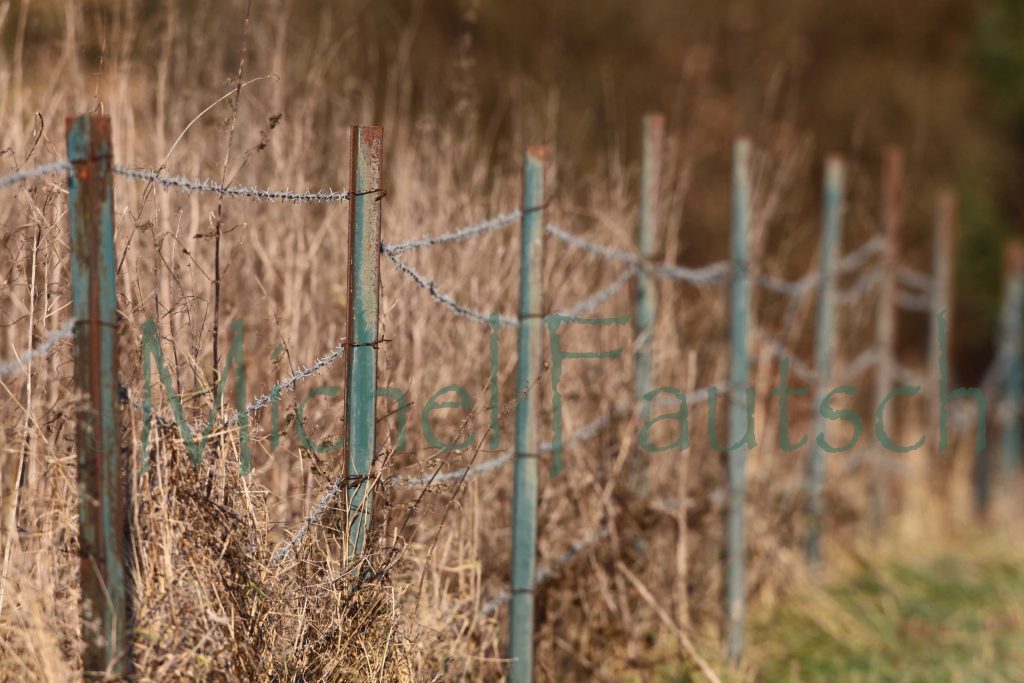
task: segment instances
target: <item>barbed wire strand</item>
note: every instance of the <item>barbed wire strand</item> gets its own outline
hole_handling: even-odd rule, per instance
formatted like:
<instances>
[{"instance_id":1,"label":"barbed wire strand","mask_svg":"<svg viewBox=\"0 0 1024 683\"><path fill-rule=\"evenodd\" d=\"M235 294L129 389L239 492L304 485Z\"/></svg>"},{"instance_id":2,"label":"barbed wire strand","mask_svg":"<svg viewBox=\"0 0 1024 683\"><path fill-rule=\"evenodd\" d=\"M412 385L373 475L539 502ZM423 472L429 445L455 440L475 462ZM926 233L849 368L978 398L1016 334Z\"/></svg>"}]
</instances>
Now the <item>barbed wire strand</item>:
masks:
<instances>
[{"instance_id":1,"label":"barbed wire strand","mask_svg":"<svg viewBox=\"0 0 1024 683\"><path fill-rule=\"evenodd\" d=\"M904 291L900 291L897 296L897 304L899 308L910 311L927 312L931 311L931 299L928 293L916 294Z\"/></svg>"},{"instance_id":2,"label":"barbed wire strand","mask_svg":"<svg viewBox=\"0 0 1024 683\"><path fill-rule=\"evenodd\" d=\"M509 451L477 465L473 465L448 472L416 477L401 475L393 478L393 482L412 487L461 480L464 476L467 481L499 468L513 459L515 455L515 451ZM617 410L615 415L604 415L588 423L575 432L571 437L563 442L564 447L583 441L588 440L611 422L614 416L621 415L623 411ZM553 449L553 442L543 442L537 447L540 453L550 453Z\"/></svg>"},{"instance_id":3,"label":"barbed wire strand","mask_svg":"<svg viewBox=\"0 0 1024 683\"><path fill-rule=\"evenodd\" d=\"M534 586L543 585L566 565L582 552L609 535L610 531L607 527L603 527L587 537L576 542L552 563L538 568L535 574ZM485 617L491 616L502 606L510 600L511 595L508 589L504 589L493 598L487 601L481 609L481 615Z\"/></svg>"},{"instance_id":4,"label":"barbed wire strand","mask_svg":"<svg viewBox=\"0 0 1024 683\"><path fill-rule=\"evenodd\" d=\"M693 268L679 265L664 265L654 264L650 266L653 273L659 276L695 284L708 284L724 282L729 272L729 264L725 261L719 261L700 267ZM597 244L573 234L556 225L547 224L544 231L565 243L588 253L640 267L644 266L644 260L638 256L628 252Z\"/></svg>"},{"instance_id":5,"label":"barbed wire strand","mask_svg":"<svg viewBox=\"0 0 1024 683\"><path fill-rule=\"evenodd\" d=\"M847 287L839 290L837 293L837 300L840 305L852 305L860 302L862 298L878 285L881 281L881 271L877 269L872 269L863 272L854 283Z\"/></svg>"},{"instance_id":6,"label":"barbed wire strand","mask_svg":"<svg viewBox=\"0 0 1024 683\"><path fill-rule=\"evenodd\" d=\"M59 160L59 161L48 163L25 170L15 171L0 178L0 188L16 184L40 177L57 173L71 170L72 166L67 160Z\"/></svg>"},{"instance_id":7,"label":"barbed wire strand","mask_svg":"<svg viewBox=\"0 0 1024 683\"><path fill-rule=\"evenodd\" d=\"M60 341L73 336L74 332L75 319L69 319L61 326L53 330L35 347L17 354L14 359L6 363L0 364L0 376L8 376L25 370L27 364L34 359L47 355Z\"/></svg>"},{"instance_id":8,"label":"barbed wire strand","mask_svg":"<svg viewBox=\"0 0 1024 683\"><path fill-rule=\"evenodd\" d=\"M518 209L510 212L504 213L471 226L438 236L419 238L395 244L381 244L381 251L386 254L400 254L407 251L465 240L499 230L519 220L523 213Z\"/></svg>"},{"instance_id":9,"label":"barbed wire strand","mask_svg":"<svg viewBox=\"0 0 1024 683\"><path fill-rule=\"evenodd\" d=\"M858 377L866 371L876 365L881 359L881 353L875 348L870 348L863 351L846 364L843 373L844 378L848 380Z\"/></svg>"},{"instance_id":10,"label":"barbed wire strand","mask_svg":"<svg viewBox=\"0 0 1024 683\"><path fill-rule=\"evenodd\" d=\"M328 190L298 192L237 185L226 185L209 180L190 179L183 176L165 176L156 171L120 166L113 166L113 173L133 179L151 182L169 189L179 189L188 192L209 192L227 196L248 198L260 201L281 201L297 203L324 203L345 201L350 198L351 193Z\"/></svg>"},{"instance_id":11,"label":"barbed wire strand","mask_svg":"<svg viewBox=\"0 0 1024 683\"><path fill-rule=\"evenodd\" d=\"M907 266L903 266L899 269L898 278L901 285L927 293L932 289L933 283L933 278L927 274L913 269Z\"/></svg>"}]
</instances>

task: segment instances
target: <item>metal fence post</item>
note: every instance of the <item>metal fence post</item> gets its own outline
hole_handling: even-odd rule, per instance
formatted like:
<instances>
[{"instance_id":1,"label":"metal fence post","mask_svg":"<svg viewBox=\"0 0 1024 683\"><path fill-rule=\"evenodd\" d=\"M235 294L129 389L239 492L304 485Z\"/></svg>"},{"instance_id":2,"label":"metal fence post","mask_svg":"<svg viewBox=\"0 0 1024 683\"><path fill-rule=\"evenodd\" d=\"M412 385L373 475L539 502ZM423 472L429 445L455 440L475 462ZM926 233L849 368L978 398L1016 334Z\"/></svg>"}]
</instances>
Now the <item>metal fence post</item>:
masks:
<instances>
[{"instance_id":1,"label":"metal fence post","mask_svg":"<svg viewBox=\"0 0 1024 683\"><path fill-rule=\"evenodd\" d=\"M538 490L538 455L537 416L540 400L532 391L536 377L541 368L542 342L542 294L544 178L547 149L541 146L532 146L527 149L524 161L523 182L517 380L517 394L512 543L509 657L511 661L509 680L513 683L523 683L533 680L534 585L536 558Z\"/></svg>"},{"instance_id":2,"label":"metal fence post","mask_svg":"<svg viewBox=\"0 0 1024 683\"><path fill-rule=\"evenodd\" d=\"M815 370L814 405L819 406L829 392L828 384L830 379L832 349L834 344L835 266L842 237L845 183L845 172L842 160L836 156L830 156L825 164L824 195L815 346ZM825 474L824 450L812 435L810 446L807 475L808 479L808 520L806 544L806 555L812 574L819 575L821 566L821 532L824 508L823 493ZM816 413L814 434L826 434L826 422L819 409Z\"/></svg>"},{"instance_id":3,"label":"metal fence post","mask_svg":"<svg viewBox=\"0 0 1024 683\"><path fill-rule=\"evenodd\" d=\"M350 131L349 240L347 341L350 345L346 354L346 431L347 473L351 484L347 490L350 519L349 552L353 557L362 553L373 512L373 492L369 480L375 455L375 440L377 373L377 347L379 318L382 179L383 128L376 126L353 126Z\"/></svg>"},{"instance_id":4,"label":"metal fence post","mask_svg":"<svg viewBox=\"0 0 1024 683\"><path fill-rule=\"evenodd\" d=\"M79 496L82 634L85 645L82 662L86 678L108 672L125 676L130 670L126 617L127 611L124 489L121 463L116 294L113 213L111 124L107 116L83 116L67 119L67 147L72 169L69 175L69 211L73 310L75 319L74 370L75 388L83 397L78 409L76 438Z\"/></svg>"},{"instance_id":5,"label":"metal fence post","mask_svg":"<svg viewBox=\"0 0 1024 683\"><path fill-rule=\"evenodd\" d=\"M751 213L750 196L750 165L751 145L748 139L740 139L734 143L731 220L731 249L732 271L730 297L730 343L728 445L736 445L728 453L728 502L726 524L726 569L725 573L726 649L728 659L735 663L741 658L744 644L744 627L746 607L745 580L745 539L744 520L746 496L745 467L747 456L745 443L741 444L747 429L747 407L742 399L748 383L749 357L750 286L748 264Z\"/></svg>"},{"instance_id":6,"label":"metal fence post","mask_svg":"<svg viewBox=\"0 0 1024 683\"><path fill-rule=\"evenodd\" d=\"M1021 421L1021 401L1024 396L1024 371L1021 354L1024 349L1022 318L1024 311L1024 243L1016 239L1008 245L1005 252L1005 280L1001 316L1001 327L1000 352L1005 353L1008 366L1003 378L1003 395L1000 413L1001 423L1001 465L1000 478L1009 486L1015 486L1021 463L1022 426Z\"/></svg>"},{"instance_id":7,"label":"metal fence post","mask_svg":"<svg viewBox=\"0 0 1024 683\"><path fill-rule=\"evenodd\" d=\"M646 394L651 390L653 332L656 316L656 285L651 273L651 261L654 257L658 224L660 217L659 194L664 126L664 117L660 114L647 114L643 120L642 158L640 182L640 210L637 239L638 250L643 262L642 268L637 274L634 307L634 327L636 338L634 392L634 400L636 407L642 405ZM646 488L647 480L647 460L640 448L634 450L635 476L641 489Z\"/></svg>"},{"instance_id":8,"label":"metal fence post","mask_svg":"<svg viewBox=\"0 0 1024 683\"><path fill-rule=\"evenodd\" d=\"M945 313L947 335L951 337L954 328L953 301L957 202L955 194L949 189L940 193L937 199L933 254L932 294L929 327L928 350L928 375L926 381L929 391L929 438L934 444L932 469L935 493L943 497L947 494L953 455L943 456L939 451L940 444L942 399L940 394L941 356L938 328L938 314ZM947 345L951 348L951 341L947 340Z\"/></svg>"},{"instance_id":9,"label":"metal fence post","mask_svg":"<svg viewBox=\"0 0 1024 683\"><path fill-rule=\"evenodd\" d=\"M887 150L883 161L882 196L880 221L882 226L884 243L880 266L881 280L876 313L875 346L878 355L874 375L874 405L879 406L892 389L893 379L893 361L896 355L898 274L900 265L899 258L899 240L905 212L905 157L902 150L894 147ZM886 514L888 485L886 451L878 443L871 446L871 477L870 516L872 533L878 536L883 529Z\"/></svg>"}]
</instances>

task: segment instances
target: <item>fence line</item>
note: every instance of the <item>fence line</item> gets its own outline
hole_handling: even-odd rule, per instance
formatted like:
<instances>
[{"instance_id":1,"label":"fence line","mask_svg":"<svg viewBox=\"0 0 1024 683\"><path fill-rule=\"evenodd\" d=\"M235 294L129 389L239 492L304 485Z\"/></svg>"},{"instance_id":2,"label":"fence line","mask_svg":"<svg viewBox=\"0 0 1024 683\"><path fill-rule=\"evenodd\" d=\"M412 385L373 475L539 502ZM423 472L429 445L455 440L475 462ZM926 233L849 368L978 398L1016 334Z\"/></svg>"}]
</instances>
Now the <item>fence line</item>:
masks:
<instances>
[{"instance_id":1,"label":"fence line","mask_svg":"<svg viewBox=\"0 0 1024 683\"><path fill-rule=\"evenodd\" d=\"M27 363L39 357L45 356L60 342L74 335L75 318L71 318L59 327L53 330L35 347L16 354L14 359L6 363L0 364L0 377L11 375L23 371Z\"/></svg>"},{"instance_id":2,"label":"fence line","mask_svg":"<svg viewBox=\"0 0 1024 683\"><path fill-rule=\"evenodd\" d=\"M379 298L379 253L388 257L396 267L440 304L460 316L479 323L518 327L520 334L519 384L536 373L522 367L539 362L541 271L538 258L545 233L574 248L627 266L611 282L557 314L573 318L592 311L613 297L641 272L646 283L651 276L698 285L725 284L730 286L731 337L730 378L685 394L686 401L708 401L712 389L727 390L747 384L750 360L747 350L751 287L756 286L797 299L819 287L819 307L827 307L828 316L819 313L819 329L831 329L831 301L848 304L862 300L887 276L894 292L900 286L893 306L913 311L931 311L952 281L948 268L937 261L935 274L929 275L904 266L886 271L877 265L861 272L845 290L836 290L831 278L823 280L821 271L812 270L793 280L762 273L752 282L747 269L750 213L748 142L740 141L735 148L731 258L698 267L654 263L649 256L655 251L644 236L639 240L641 255L599 244L552 224L544 224L540 210L513 210L442 235L421 237L394 244L379 241L380 205L365 195L383 195L379 180L382 130L378 128L354 128L353 151L360 130L368 136L357 148L368 157L354 162L349 192L328 190L297 192L162 175L162 171L110 165L110 155L70 153L77 165L61 160L0 177L1 188L59 172L71 172L71 216L73 241L86 239L88 248L97 249L98 225L112 234L112 227L76 204L85 192L109 191L111 173L164 188L273 202L326 203L350 200L352 223L350 254L361 244L349 273L350 331L346 338L365 343L342 343L307 367L299 366L286 378L224 418L224 424L234 424L278 400L282 391L294 391L297 384L334 363L350 346L370 346L369 327L376 327ZM556 444L536 442L536 414L517 416L516 450L499 454L486 462L426 477L394 476L391 481L412 487L475 478L494 471L517 458L516 496L520 488L529 489L515 510L513 562L513 587L484 604L484 614L491 614L511 599L512 680L530 680L532 667L524 663L532 654L532 601L522 597L608 533L606 526L581 539L550 564L533 571L536 553L537 455L554 452ZM524 232L520 316L491 315L462 304L400 258L405 252L464 241L500 230L522 219ZM350 551L357 555L372 514L372 490L367 487L376 450L373 415L376 386L376 358L365 348L347 356L346 408L347 444L359 443L358 449L348 448L346 475L335 480L295 531L272 555L274 564L284 560L298 547L342 492L357 492L348 510L363 522L352 522ZM728 657L737 660L742 651L745 614L744 549L745 455L742 451L729 453L729 513L727 524ZM779 340L754 327L754 337L771 349L773 357L788 359L795 374L822 392L824 379L832 373L827 338L820 335L816 349L816 368L811 368ZM880 348L877 344L861 352L837 375L856 376L883 362L906 384L922 384L921 374L901 364L893 351ZM878 254L891 249L891 241L878 234L842 257L823 259L822 270L835 276L860 271ZM49 333L40 344L0 367L0 377L22 369L27 361L45 355L77 330L73 319ZM527 172L524 178L524 206L544 207L543 196L530 200L542 186L545 154L537 147L527 153ZM635 395L633 403L586 423L558 448L589 439L624 415L635 412L640 400ZM739 401L729 402L729 442L736 441L746 424ZM972 413L969 405L958 403L950 407L950 414L961 427ZM92 127L102 123L108 133L90 131L109 146L109 119L96 117L79 119ZM103 386L90 386L103 394L103 420L116 413L110 409L106 377ZM646 212L641 201L642 222L653 236L657 221L656 211ZM359 440L353 436L351 410L358 403ZM352 335L352 307L364 307L354 315L363 333L357 338ZM376 231L369 241L354 237L359 230ZM354 379L352 355L360 356L359 377ZM370 180L356 181L357 171L377 174ZM114 282L113 268L97 274ZM838 235L822 242L838 249ZM76 285L75 305L81 307L81 289ZM366 291L353 293L353 277ZM100 169L101 180L92 179L92 167ZM679 400L662 396L655 405ZM88 162L90 173L74 173ZM930 374L936 352L929 350ZM86 636L93 649L101 641ZM838 222L842 208L835 208L833 219ZM116 398L116 367L111 373ZM529 405L529 399L519 404L519 412ZM110 461L109 447L101 455ZM113 325L104 338L113 338ZM373 169L359 164L377 163ZM651 182L658 174L647 172ZM633 302L637 313L642 303Z\"/></svg>"}]
</instances>

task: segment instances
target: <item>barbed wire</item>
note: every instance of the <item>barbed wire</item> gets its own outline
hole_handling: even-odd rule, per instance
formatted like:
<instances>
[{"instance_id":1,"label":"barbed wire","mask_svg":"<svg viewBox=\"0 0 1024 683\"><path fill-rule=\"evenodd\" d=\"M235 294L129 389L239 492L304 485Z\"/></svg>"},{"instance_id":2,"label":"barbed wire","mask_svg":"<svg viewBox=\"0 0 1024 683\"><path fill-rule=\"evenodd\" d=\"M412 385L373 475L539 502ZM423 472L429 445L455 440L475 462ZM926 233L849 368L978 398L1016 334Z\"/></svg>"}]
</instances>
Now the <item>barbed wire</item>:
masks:
<instances>
[{"instance_id":1,"label":"barbed wire","mask_svg":"<svg viewBox=\"0 0 1024 683\"><path fill-rule=\"evenodd\" d=\"M12 185L36 178L64 171L69 171L72 167L70 163L66 160L60 160L40 165L30 169L15 171L0 178L0 188L6 187Z\"/></svg>"},{"instance_id":2,"label":"barbed wire","mask_svg":"<svg viewBox=\"0 0 1024 683\"><path fill-rule=\"evenodd\" d=\"M231 423L235 424L239 422L244 414L252 414L267 405L284 391L294 391L296 384L309 377L318 373L343 355L348 344L344 341L331 351L318 359L311 365L307 367L300 365L288 378L278 382L266 393L256 397L241 411L237 411L230 419Z\"/></svg>"},{"instance_id":3,"label":"barbed wire","mask_svg":"<svg viewBox=\"0 0 1024 683\"><path fill-rule=\"evenodd\" d=\"M837 300L840 305L851 305L860 302L863 296L868 293L881 282L881 271L878 269L872 269L862 273L854 283L847 287L839 290L837 293Z\"/></svg>"},{"instance_id":4,"label":"barbed wire","mask_svg":"<svg viewBox=\"0 0 1024 683\"><path fill-rule=\"evenodd\" d=\"M420 486L443 483L465 479L470 480L497 469L509 462L515 457L515 451L508 451L477 465L473 465L448 472L416 477L401 475L394 477L392 481L405 486ZM604 415L588 423L575 432L561 445L565 447L588 440L611 422L614 417L624 414L621 409L617 409L613 415ZM541 443L538 447L540 453L550 453L553 449L553 443L549 441Z\"/></svg>"},{"instance_id":5,"label":"barbed wire","mask_svg":"<svg viewBox=\"0 0 1024 683\"><path fill-rule=\"evenodd\" d=\"M913 289L923 292L929 292L933 284L933 278L929 275L913 269L907 266L901 266L898 272L898 279L901 284Z\"/></svg>"},{"instance_id":6,"label":"barbed wire","mask_svg":"<svg viewBox=\"0 0 1024 683\"><path fill-rule=\"evenodd\" d=\"M414 269L392 252L384 251L385 255L395 264L397 268L411 279L421 288L427 291L433 299L459 316L483 324L491 324L493 316L458 302L455 298L439 290L435 282ZM570 307L554 314L566 317L576 317L592 311L609 299L626 285L636 273L636 268L629 268L624 271L605 287ZM500 313L496 318L499 325L511 327L519 326L518 318Z\"/></svg>"},{"instance_id":7,"label":"barbed wire","mask_svg":"<svg viewBox=\"0 0 1024 683\"><path fill-rule=\"evenodd\" d=\"M874 348L868 348L860 353L853 359L846 364L843 374L844 379L849 380L857 377L875 365L880 361L882 356L878 349Z\"/></svg>"},{"instance_id":8,"label":"barbed wire","mask_svg":"<svg viewBox=\"0 0 1024 683\"><path fill-rule=\"evenodd\" d=\"M816 383L818 375L817 372L803 361L780 341L762 330L758 329L756 334L761 343L765 344L771 351L773 356L780 360L790 360L790 369L802 380L810 384Z\"/></svg>"},{"instance_id":9,"label":"barbed wire","mask_svg":"<svg viewBox=\"0 0 1024 683\"><path fill-rule=\"evenodd\" d=\"M336 497L341 494L344 488L343 483L347 482L347 477L342 476L336 479L323 495L320 500L300 526L285 543L279 546L272 557L272 564L277 564L285 560L304 539L311 527L319 523L320 518L328 509Z\"/></svg>"},{"instance_id":10,"label":"barbed wire","mask_svg":"<svg viewBox=\"0 0 1024 683\"><path fill-rule=\"evenodd\" d=\"M845 255L840 258L837 267L837 273L842 274L846 274L854 271L860 268L868 262L870 258L880 253L883 249L885 241L882 236L876 235Z\"/></svg>"},{"instance_id":11,"label":"barbed wire","mask_svg":"<svg viewBox=\"0 0 1024 683\"><path fill-rule=\"evenodd\" d=\"M517 209L510 212L504 213L471 226L442 235L415 239L395 244L381 244L381 251L386 254L400 254L406 251L440 245L465 240L499 230L515 222L521 218L522 212Z\"/></svg>"},{"instance_id":12,"label":"barbed wire","mask_svg":"<svg viewBox=\"0 0 1024 683\"><path fill-rule=\"evenodd\" d=\"M569 308L555 314L563 317L572 318L591 312L610 298L621 289L635 276L637 271L636 267L629 267L621 273L610 284Z\"/></svg>"},{"instance_id":13,"label":"barbed wire","mask_svg":"<svg viewBox=\"0 0 1024 683\"><path fill-rule=\"evenodd\" d=\"M287 189L281 190L259 188L255 186L227 185L210 180L191 179L183 176L165 176L156 171L120 166L113 166L113 173L133 179L151 182L166 188L183 190L187 192L209 192L228 196L249 198L259 201L283 201L297 203L323 203L344 201L350 198L351 192L336 192L329 190L294 192ZM369 194L381 190L372 190L362 194Z\"/></svg>"},{"instance_id":14,"label":"barbed wire","mask_svg":"<svg viewBox=\"0 0 1024 683\"><path fill-rule=\"evenodd\" d=\"M897 306L905 310L921 312L929 312L931 309L931 298L928 293L918 294L914 294L910 292L900 291L897 295Z\"/></svg>"},{"instance_id":15,"label":"barbed wire","mask_svg":"<svg viewBox=\"0 0 1024 683\"><path fill-rule=\"evenodd\" d=\"M586 538L577 541L551 564L537 568L534 578L534 587L544 584L566 565L582 552L609 535L611 531L606 527L602 527ZM485 603L481 609L481 615L485 617L490 616L511 599L511 594L507 589L503 589L496 596Z\"/></svg>"},{"instance_id":16,"label":"barbed wire","mask_svg":"<svg viewBox=\"0 0 1024 683\"><path fill-rule=\"evenodd\" d=\"M820 276L819 271L813 270L794 280L789 280L768 274L761 274L758 279L758 283L762 288L796 298L803 295L818 283ZM843 275L856 271L862 267L875 255L881 251L884 241L881 237L877 236L868 240L841 258L836 265L836 271L837 275ZM850 289L858 287L868 287L875 283L863 280L867 277L869 281L871 276L862 276ZM839 296L843 301L843 294Z\"/></svg>"},{"instance_id":17,"label":"barbed wire","mask_svg":"<svg viewBox=\"0 0 1024 683\"><path fill-rule=\"evenodd\" d=\"M17 354L14 359L6 363L0 364L0 376L7 376L24 370L27 363L38 357L45 356L61 341L74 335L75 319L69 319L59 327L53 330L35 347Z\"/></svg>"},{"instance_id":18,"label":"barbed wire","mask_svg":"<svg viewBox=\"0 0 1024 683\"><path fill-rule=\"evenodd\" d=\"M729 272L729 264L725 260L694 268L676 265L649 264L651 271L659 276L695 284L710 284L724 282ZM569 245L591 254L641 267L645 266L645 260L628 252L601 245L572 234L560 227L552 224L547 224L544 231Z\"/></svg>"},{"instance_id":19,"label":"barbed wire","mask_svg":"<svg viewBox=\"0 0 1024 683\"><path fill-rule=\"evenodd\" d=\"M439 290L434 282L416 271L399 258L397 254L384 251L385 255L395 264L397 268L415 282L418 286L427 291L434 300L448 308L458 316L483 324L491 324L492 316L459 303L455 299ZM518 326L519 322L517 318L502 314L496 317L498 325L513 327Z\"/></svg>"}]
</instances>

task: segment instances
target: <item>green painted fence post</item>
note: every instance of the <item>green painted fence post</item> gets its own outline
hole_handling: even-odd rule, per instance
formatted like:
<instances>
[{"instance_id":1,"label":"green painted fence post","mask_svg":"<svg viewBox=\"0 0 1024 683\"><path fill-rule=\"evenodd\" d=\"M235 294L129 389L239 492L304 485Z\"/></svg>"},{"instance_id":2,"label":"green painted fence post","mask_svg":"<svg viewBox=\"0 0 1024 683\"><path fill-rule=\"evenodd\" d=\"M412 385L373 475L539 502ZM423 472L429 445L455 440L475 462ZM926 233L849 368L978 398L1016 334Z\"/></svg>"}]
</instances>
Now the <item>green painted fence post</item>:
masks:
<instances>
[{"instance_id":1,"label":"green painted fence post","mask_svg":"<svg viewBox=\"0 0 1024 683\"><path fill-rule=\"evenodd\" d=\"M350 131L349 240L347 341L350 345L346 354L346 434L347 472L350 482L348 490L350 523L349 551L352 558L362 553L373 512L373 491L369 480L375 455L375 440L377 376L377 348L379 320L381 227L383 128L375 126L353 126Z\"/></svg>"},{"instance_id":2,"label":"green painted fence post","mask_svg":"<svg viewBox=\"0 0 1024 683\"><path fill-rule=\"evenodd\" d=\"M1007 348L1009 365L1003 379L1003 395L1001 415L1001 477L1010 491L1016 487L1021 464L1022 427L1021 420L1021 402L1024 397L1024 367L1021 362L1024 349L1024 332L1022 318L1024 311L1024 243L1015 240L1007 246L1005 256L1005 279L1001 320L1001 347Z\"/></svg>"},{"instance_id":3,"label":"green painted fence post","mask_svg":"<svg viewBox=\"0 0 1024 683\"><path fill-rule=\"evenodd\" d=\"M652 366L653 329L656 318L656 285L651 272L652 260L655 254L656 237L660 216L659 195L664 127L664 117L660 114L647 114L643 120L642 158L640 182L640 212L637 237L637 244L643 263L642 269L637 273L634 308L634 323L636 339L634 393L634 401L637 408L643 404L645 395L652 389ZM640 448L635 448L634 455L636 480L641 490L647 487L647 459Z\"/></svg>"},{"instance_id":4,"label":"green painted fence post","mask_svg":"<svg viewBox=\"0 0 1024 683\"><path fill-rule=\"evenodd\" d=\"M536 567L538 484L538 461L537 413L540 403L534 382L541 369L542 341L542 294L544 178L547 149L541 146L532 146L527 149L524 162L523 182L517 378L517 395L512 542L509 655L510 663L509 680L513 683L525 683L533 679L534 582Z\"/></svg>"},{"instance_id":5,"label":"green painted fence post","mask_svg":"<svg viewBox=\"0 0 1024 683\"><path fill-rule=\"evenodd\" d=\"M750 283L748 265L751 214L750 195L750 165L751 145L748 139L740 139L734 144L731 219L731 251L732 269L730 297L730 340L728 446L733 447L728 452L728 501L726 521L726 568L725 575L726 651L729 660L737 663L743 654L746 605L745 580L745 526L744 521L746 497L745 469L747 456L745 437L747 429L747 407L744 400L749 372Z\"/></svg>"},{"instance_id":6,"label":"green painted fence post","mask_svg":"<svg viewBox=\"0 0 1024 683\"><path fill-rule=\"evenodd\" d=\"M84 397L78 407L76 438L79 497L79 525L81 573L81 610L84 678L93 678L108 671L121 677L131 672L126 620L128 596L126 589L125 506L121 460L116 295L113 213L111 124L107 116L83 116L67 119L67 149L72 168L69 174L69 210L73 312L76 319L74 351L74 378L76 390Z\"/></svg>"},{"instance_id":7,"label":"green painted fence post","mask_svg":"<svg viewBox=\"0 0 1024 683\"><path fill-rule=\"evenodd\" d=\"M828 394L834 342L835 266L842 239L845 174L843 161L837 156L830 156L825 164L824 193L816 323L814 405L818 407ZM821 561L821 533L824 508L823 493L825 477L824 451L821 445L812 437L810 445L807 475L808 491L806 554L812 574L820 575ZM814 433L826 433L827 421L817 410Z\"/></svg>"},{"instance_id":8,"label":"green painted fence post","mask_svg":"<svg viewBox=\"0 0 1024 683\"><path fill-rule=\"evenodd\" d=\"M896 356L898 272L900 267L899 254L899 240L905 212L905 158L902 149L893 147L886 151L883 163L881 217L884 243L879 270L882 278L877 302L875 340L877 359L874 376L874 405L881 405L893 387L893 362ZM877 537L883 531L887 505L888 480L887 453L879 444L871 444L871 476L870 517L872 533Z\"/></svg>"}]
</instances>

